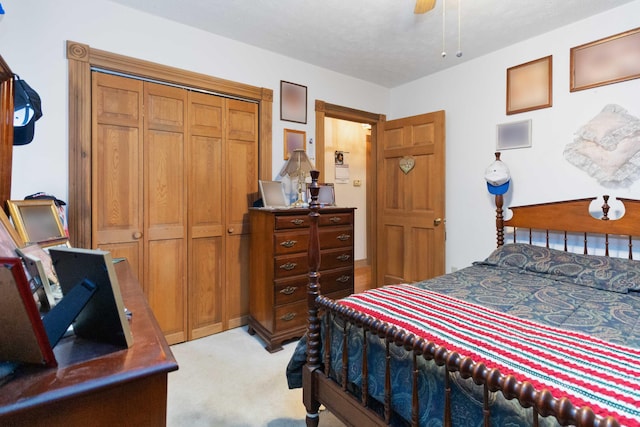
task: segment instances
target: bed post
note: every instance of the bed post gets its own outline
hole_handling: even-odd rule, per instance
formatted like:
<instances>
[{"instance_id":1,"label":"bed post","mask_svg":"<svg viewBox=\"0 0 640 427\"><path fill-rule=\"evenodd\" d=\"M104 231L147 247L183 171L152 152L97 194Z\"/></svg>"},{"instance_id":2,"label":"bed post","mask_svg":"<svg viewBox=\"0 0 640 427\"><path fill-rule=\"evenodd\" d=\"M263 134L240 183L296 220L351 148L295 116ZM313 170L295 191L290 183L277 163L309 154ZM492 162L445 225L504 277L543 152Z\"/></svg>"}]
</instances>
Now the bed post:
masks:
<instances>
[{"instance_id":1,"label":"bed post","mask_svg":"<svg viewBox=\"0 0 640 427\"><path fill-rule=\"evenodd\" d=\"M319 187L318 183L319 171L310 171L312 181L309 187L311 195L310 206L310 232L308 252L309 276L307 291L308 317L307 342L307 355L306 364L303 370L303 401L307 411L306 422L307 427L317 427L319 420L319 403L314 394L315 387L313 383L315 380L314 371L320 368L320 321L317 306L315 301L320 293L319 275L320 259L320 250L318 226L320 206L318 202Z\"/></svg>"},{"instance_id":2,"label":"bed post","mask_svg":"<svg viewBox=\"0 0 640 427\"><path fill-rule=\"evenodd\" d=\"M503 194L495 194L496 216L496 221L497 243L497 247L504 245L504 229L503 206ZM495 157L496 161L500 160L501 152L495 152Z\"/></svg>"}]
</instances>

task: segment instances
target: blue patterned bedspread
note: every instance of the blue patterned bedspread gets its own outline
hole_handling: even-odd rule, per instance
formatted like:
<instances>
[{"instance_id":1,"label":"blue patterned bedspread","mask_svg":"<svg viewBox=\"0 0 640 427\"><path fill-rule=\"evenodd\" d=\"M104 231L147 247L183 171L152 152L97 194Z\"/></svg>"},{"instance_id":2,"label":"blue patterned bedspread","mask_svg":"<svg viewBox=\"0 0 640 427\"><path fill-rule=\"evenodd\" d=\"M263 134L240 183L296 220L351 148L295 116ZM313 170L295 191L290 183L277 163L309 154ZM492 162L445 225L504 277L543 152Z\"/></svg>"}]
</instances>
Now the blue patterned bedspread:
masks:
<instances>
[{"instance_id":1,"label":"blue patterned bedspread","mask_svg":"<svg viewBox=\"0 0 640 427\"><path fill-rule=\"evenodd\" d=\"M640 348L640 262L585 255L579 255L522 244L510 244L497 249L485 260L455 272L413 285L448 295L512 315L556 327L583 332L613 343ZM444 369L419 357L421 368L419 382L420 396L420 426L442 426ZM482 389L451 372L453 426L482 426ZM401 348L392 345L392 405L397 417L393 424L402 425L410 418L412 355ZM499 392L491 395L492 413L492 424L496 426L531 425L531 410L522 408L516 402L508 401ZM384 401L384 342L368 333L369 347L369 394L378 401ZM351 390L357 394L361 383L362 332L348 324L349 359L348 376ZM332 323L331 371L336 379L341 380L342 322L334 319ZM305 340L302 338L287 368L287 377L290 388L301 387L301 369L305 361ZM555 418L541 418L541 425L557 425Z\"/></svg>"}]
</instances>

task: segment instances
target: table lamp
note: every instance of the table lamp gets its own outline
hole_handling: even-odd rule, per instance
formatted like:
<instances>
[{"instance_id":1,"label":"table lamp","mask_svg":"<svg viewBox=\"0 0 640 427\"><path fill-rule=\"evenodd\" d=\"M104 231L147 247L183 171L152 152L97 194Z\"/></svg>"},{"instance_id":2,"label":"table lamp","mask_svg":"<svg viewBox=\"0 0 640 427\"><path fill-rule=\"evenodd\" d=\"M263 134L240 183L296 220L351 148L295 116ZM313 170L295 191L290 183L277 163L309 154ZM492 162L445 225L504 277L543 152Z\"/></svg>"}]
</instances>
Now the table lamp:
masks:
<instances>
[{"instance_id":1,"label":"table lamp","mask_svg":"<svg viewBox=\"0 0 640 427\"><path fill-rule=\"evenodd\" d=\"M304 149L295 149L290 155L280 174L282 176L288 175L290 177L296 176L298 180L297 187L298 196L296 201L291 206L301 207L305 205L305 203L302 198L302 184L305 180L306 173L307 173L315 168L311 163Z\"/></svg>"}]
</instances>

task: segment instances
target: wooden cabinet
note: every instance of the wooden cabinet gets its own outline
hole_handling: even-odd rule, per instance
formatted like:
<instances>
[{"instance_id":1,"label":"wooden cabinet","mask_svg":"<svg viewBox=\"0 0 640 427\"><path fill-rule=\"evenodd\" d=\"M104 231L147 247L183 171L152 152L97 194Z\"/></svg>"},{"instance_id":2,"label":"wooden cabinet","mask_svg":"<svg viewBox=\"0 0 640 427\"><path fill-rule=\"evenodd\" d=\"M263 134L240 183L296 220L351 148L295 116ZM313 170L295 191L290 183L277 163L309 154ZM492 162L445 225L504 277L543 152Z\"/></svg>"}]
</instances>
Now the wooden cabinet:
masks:
<instances>
[{"instance_id":1,"label":"wooden cabinet","mask_svg":"<svg viewBox=\"0 0 640 427\"><path fill-rule=\"evenodd\" d=\"M309 209L275 209L251 208L250 213L251 243L250 252L249 334L257 333L267 344L266 348L270 353L282 349L282 341L303 336L306 326L308 269ZM320 212L319 228L321 253L320 280L322 294L332 298L340 298L353 293L354 279L353 241L354 223L354 208L322 208Z\"/></svg>"},{"instance_id":2,"label":"wooden cabinet","mask_svg":"<svg viewBox=\"0 0 640 427\"><path fill-rule=\"evenodd\" d=\"M130 325L134 343L129 349L122 349L109 344L95 342L73 336L63 337L53 350L59 366L51 368L24 365L18 368L9 381L0 386L0 426L110 426L119 425L142 426L166 426L168 373L179 369L176 361L147 303L140 286L127 261L114 264L124 304L134 314Z\"/></svg>"}]
</instances>

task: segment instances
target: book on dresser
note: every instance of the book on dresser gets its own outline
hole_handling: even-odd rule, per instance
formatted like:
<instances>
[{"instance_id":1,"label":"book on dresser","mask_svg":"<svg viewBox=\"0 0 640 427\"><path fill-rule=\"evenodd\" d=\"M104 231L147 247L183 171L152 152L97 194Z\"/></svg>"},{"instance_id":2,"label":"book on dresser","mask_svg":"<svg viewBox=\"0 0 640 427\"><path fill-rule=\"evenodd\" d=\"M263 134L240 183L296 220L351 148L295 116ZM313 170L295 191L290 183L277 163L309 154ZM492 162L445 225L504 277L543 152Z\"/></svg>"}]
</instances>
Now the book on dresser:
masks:
<instances>
[{"instance_id":1,"label":"book on dresser","mask_svg":"<svg viewBox=\"0 0 640 427\"><path fill-rule=\"evenodd\" d=\"M283 342L303 336L306 329L308 268L307 254L309 238L309 209L303 208L276 209L260 208L249 208L251 233L250 257L249 333L258 335L266 344L266 349L270 352L281 350ZM321 285L323 295L338 299L353 293L354 281L354 208L327 207L320 209L319 229L321 256Z\"/></svg>"}]
</instances>

